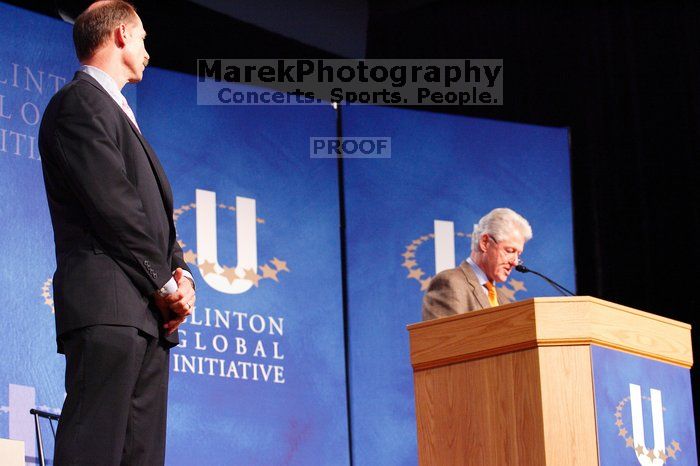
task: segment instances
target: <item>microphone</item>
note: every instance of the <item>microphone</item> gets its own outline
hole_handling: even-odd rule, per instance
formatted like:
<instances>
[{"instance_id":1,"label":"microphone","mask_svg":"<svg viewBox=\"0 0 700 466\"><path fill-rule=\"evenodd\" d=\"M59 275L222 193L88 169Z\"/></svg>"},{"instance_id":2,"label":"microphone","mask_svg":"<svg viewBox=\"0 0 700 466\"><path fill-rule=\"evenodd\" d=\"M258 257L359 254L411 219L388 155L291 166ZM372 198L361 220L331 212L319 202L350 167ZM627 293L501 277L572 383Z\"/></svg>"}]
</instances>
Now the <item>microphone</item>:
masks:
<instances>
[{"instance_id":1,"label":"microphone","mask_svg":"<svg viewBox=\"0 0 700 466\"><path fill-rule=\"evenodd\" d=\"M518 272L523 273L532 273L542 278L546 281L561 294L565 296L575 296L575 294L566 288L562 286L553 280L542 274L538 272L528 268L522 264L518 264L515 268Z\"/></svg>"}]
</instances>

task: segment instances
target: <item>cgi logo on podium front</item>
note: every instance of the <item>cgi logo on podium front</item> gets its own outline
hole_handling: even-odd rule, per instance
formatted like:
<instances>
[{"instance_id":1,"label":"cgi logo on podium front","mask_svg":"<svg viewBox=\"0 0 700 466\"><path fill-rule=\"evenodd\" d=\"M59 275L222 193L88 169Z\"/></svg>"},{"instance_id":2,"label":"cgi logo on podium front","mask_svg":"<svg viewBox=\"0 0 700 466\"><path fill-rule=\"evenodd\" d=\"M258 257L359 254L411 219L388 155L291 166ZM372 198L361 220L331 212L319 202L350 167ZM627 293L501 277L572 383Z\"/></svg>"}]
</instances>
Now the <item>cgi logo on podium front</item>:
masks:
<instances>
[{"instance_id":1,"label":"cgi logo on podium front","mask_svg":"<svg viewBox=\"0 0 700 466\"><path fill-rule=\"evenodd\" d=\"M625 448L632 448L639 464L643 466L660 466L666 464L671 458L678 461L681 449L680 443L674 439L667 445L663 413L665 409L662 403L662 391L652 388L649 392L649 397L643 396L640 385L629 383L629 395L618 402L614 415L615 425L618 430L618 436L625 440ZM643 411L643 400L649 402L651 410L653 441L653 447L647 445L645 434ZM632 430L631 435L623 420L625 416L625 407L628 403Z\"/></svg>"}]
</instances>

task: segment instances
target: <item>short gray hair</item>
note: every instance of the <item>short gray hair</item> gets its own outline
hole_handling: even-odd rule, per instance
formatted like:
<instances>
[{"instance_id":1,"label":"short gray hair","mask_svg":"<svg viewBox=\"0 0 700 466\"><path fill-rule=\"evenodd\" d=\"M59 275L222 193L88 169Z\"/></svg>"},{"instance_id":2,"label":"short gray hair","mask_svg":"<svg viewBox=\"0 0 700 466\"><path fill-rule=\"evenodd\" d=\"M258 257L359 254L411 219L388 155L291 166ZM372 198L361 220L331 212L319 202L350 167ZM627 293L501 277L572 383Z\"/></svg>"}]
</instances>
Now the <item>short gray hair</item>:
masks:
<instances>
[{"instance_id":1,"label":"short gray hair","mask_svg":"<svg viewBox=\"0 0 700 466\"><path fill-rule=\"evenodd\" d=\"M532 237L532 229L528 221L523 217L511 209L507 208L496 208L481 218L478 223L474 225L474 229L471 238L471 247L472 251L479 251L479 239L485 234L492 236L497 241L502 241L508 238L515 229L520 232L527 243Z\"/></svg>"}]
</instances>

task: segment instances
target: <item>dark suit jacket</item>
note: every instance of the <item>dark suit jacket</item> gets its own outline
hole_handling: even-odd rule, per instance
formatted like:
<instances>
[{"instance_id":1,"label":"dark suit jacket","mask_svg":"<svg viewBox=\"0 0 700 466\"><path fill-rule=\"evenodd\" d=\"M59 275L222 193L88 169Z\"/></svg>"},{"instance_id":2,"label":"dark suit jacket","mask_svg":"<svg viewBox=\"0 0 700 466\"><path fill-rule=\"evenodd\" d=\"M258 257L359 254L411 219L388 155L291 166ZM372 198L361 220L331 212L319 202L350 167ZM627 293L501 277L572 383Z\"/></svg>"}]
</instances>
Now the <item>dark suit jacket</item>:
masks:
<instances>
[{"instance_id":1,"label":"dark suit jacket","mask_svg":"<svg viewBox=\"0 0 700 466\"><path fill-rule=\"evenodd\" d=\"M443 271L436 275L431 281L423 300L422 319L427 320L478 310L490 307L487 295L469 263L463 261L459 267ZM497 294L499 305L509 303L509 299L497 288Z\"/></svg>"},{"instance_id":2,"label":"dark suit jacket","mask_svg":"<svg viewBox=\"0 0 700 466\"><path fill-rule=\"evenodd\" d=\"M178 267L188 270L177 242L172 217L173 201L171 188L156 154L124 112L95 79L82 72L77 72L73 80L56 93L46 108L40 128L39 141L44 178L54 233L57 267L53 280L56 326L61 352L60 336L74 329L100 324L132 326L157 337L161 328L159 314L150 297L169 280L174 269ZM167 340L177 344L177 332Z\"/></svg>"}]
</instances>

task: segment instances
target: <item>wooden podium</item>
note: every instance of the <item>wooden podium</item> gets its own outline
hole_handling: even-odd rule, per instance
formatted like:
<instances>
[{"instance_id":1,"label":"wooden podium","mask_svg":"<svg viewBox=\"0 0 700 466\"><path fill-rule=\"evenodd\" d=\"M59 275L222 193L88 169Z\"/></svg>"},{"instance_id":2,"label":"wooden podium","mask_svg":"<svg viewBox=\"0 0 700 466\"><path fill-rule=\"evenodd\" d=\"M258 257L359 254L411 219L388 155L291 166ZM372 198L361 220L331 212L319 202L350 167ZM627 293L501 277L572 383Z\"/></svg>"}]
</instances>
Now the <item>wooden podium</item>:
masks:
<instances>
[{"instance_id":1,"label":"wooden podium","mask_svg":"<svg viewBox=\"0 0 700 466\"><path fill-rule=\"evenodd\" d=\"M419 465L548 466L600 465L591 356L592 347L599 346L688 369L692 366L690 325L591 297L567 297L563 298L536 298L497 307L410 325L410 355L414 373Z\"/></svg>"}]
</instances>

